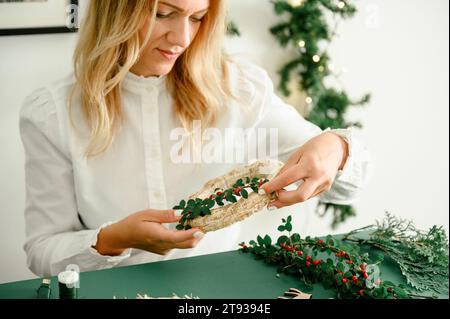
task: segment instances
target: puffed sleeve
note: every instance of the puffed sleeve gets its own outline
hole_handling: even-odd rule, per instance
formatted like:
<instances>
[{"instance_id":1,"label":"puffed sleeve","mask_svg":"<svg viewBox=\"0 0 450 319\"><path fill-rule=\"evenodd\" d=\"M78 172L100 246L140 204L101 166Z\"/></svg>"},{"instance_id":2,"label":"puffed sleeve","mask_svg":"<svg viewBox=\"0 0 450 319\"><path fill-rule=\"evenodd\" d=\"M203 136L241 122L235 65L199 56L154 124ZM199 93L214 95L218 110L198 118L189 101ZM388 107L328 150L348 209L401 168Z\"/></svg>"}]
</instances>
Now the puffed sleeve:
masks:
<instances>
[{"instance_id":1,"label":"puffed sleeve","mask_svg":"<svg viewBox=\"0 0 450 319\"><path fill-rule=\"evenodd\" d=\"M77 265L81 271L105 268L110 268L129 256L129 250L120 256L113 257L100 255L92 246L96 245L97 235L101 228L111 223L106 223L98 229L85 229L78 216L71 159L61 133L61 124L55 103L49 90L45 89L38 89L25 99L20 112L20 131L25 153L25 173L26 195L25 217L26 229L26 242L24 246L27 256L28 267L38 276L46 276L55 275L64 270L69 265Z\"/></svg>"},{"instance_id":2,"label":"puffed sleeve","mask_svg":"<svg viewBox=\"0 0 450 319\"><path fill-rule=\"evenodd\" d=\"M310 139L324 132L319 127L304 119L294 107L286 103L275 93L272 80L264 69L251 63L241 62L239 68L242 80L239 84L239 89L241 93L250 104L253 115L250 120L252 128L276 128L278 132L278 147L277 158L285 163L295 151ZM330 190L321 194L320 198L323 202L339 204L350 204L356 200L360 191L367 182L371 173L369 152L365 146L355 135L353 129L342 129L332 130L328 130L343 138L349 144L349 156L342 171L339 171Z\"/></svg>"}]
</instances>

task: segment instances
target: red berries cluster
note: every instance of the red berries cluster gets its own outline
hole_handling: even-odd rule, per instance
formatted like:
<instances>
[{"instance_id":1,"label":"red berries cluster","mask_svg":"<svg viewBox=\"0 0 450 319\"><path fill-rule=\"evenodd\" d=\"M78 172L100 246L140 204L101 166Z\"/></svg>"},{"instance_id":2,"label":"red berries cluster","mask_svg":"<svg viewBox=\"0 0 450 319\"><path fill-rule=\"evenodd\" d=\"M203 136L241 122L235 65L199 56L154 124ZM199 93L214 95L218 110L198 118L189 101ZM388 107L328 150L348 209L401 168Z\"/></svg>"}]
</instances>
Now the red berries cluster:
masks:
<instances>
[{"instance_id":1,"label":"red berries cluster","mask_svg":"<svg viewBox=\"0 0 450 319\"><path fill-rule=\"evenodd\" d=\"M286 243L281 243L280 246L283 249L289 252L295 252L297 256L302 257L304 254L304 252L297 247L299 246L295 245L293 248L291 245L287 245ZM311 256L307 255L305 259L305 264L308 268L309 267L312 265L316 266L323 262L322 260L312 260Z\"/></svg>"},{"instance_id":2,"label":"red berries cluster","mask_svg":"<svg viewBox=\"0 0 450 319\"><path fill-rule=\"evenodd\" d=\"M358 282L358 276L354 275L350 278L342 278L342 282L345 283L349 282L349 279L351 279L351 281L355 284L359 283ZM342 276L343 273L339 271L338 270L338 274L341 274Z\"/></svg>"},{"instance_id":3,"label":"red berries cluster","mask_svg":"<svg viewBox=\"0 0 450 319\"><path fill-rule=\"evenodd\" d=\"M241 246L244 251L248 249L248 246L244 243L240 243L239 246Z\"/></svg>"},{"instance_id":4,"label":"red berries cluster","mask_svg":"<svg viewBox=\"0 0 450 319\"><path fill-rule=\"evenodd\" d=\"M361 264L360 267L362 274L362 275L366 280L368 277L368 276L367 272L365 268L365 265L363 264Z\"/></svg>"},{"instance_id":5,"label":"red berries cluster","mask_svg":"<svg viewBox=\"0 0 450 319\"><path fill-rule=\"evenodd\" d=\"M338 252L335 254L337 258L338 257L348 258L348 254L346 252L342 251Z\"/></svg>"},{"instance_id":6,"label":"red berries cluster","mask_svg":"<svg viewBox=\"0 0 450 319\"><path fill-rule=\"evenodd\" d=\"M284 244L286 243L281 243L280 246L281 248L287 251L291 251L294 249L289 245ZM296 245L295 247L297 247Z\"/></svg>"}]
</instances>

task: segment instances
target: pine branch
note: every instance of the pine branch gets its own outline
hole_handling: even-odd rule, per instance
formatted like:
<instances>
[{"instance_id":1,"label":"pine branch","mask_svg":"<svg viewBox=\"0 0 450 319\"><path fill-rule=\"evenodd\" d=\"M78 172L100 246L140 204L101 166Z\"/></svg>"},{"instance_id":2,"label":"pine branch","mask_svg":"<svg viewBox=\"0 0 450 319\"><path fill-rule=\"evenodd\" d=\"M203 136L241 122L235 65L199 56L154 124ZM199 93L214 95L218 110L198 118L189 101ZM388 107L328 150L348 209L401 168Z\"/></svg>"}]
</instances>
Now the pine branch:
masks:
<instances>
[{"instance_id":1,"label":"pine branch","mask_svg":"<svg viewBox=\"0 0 450 319\"><path fill-rule=\"evenodd\" d=\"M386 216L384 220L368 227L372 229L369 240L358 238L356 231L347 234L344 238L344 240L367 244L375 247L385 252L385 254L397 262L408 283L413 287L420 291L430 290L439 293L443 293L448 292L449 286L449 244L447 235L442 227L433 226L427 233L416 229L412 222L395 217L386 212Z\"/></svg>"}]
</instances>

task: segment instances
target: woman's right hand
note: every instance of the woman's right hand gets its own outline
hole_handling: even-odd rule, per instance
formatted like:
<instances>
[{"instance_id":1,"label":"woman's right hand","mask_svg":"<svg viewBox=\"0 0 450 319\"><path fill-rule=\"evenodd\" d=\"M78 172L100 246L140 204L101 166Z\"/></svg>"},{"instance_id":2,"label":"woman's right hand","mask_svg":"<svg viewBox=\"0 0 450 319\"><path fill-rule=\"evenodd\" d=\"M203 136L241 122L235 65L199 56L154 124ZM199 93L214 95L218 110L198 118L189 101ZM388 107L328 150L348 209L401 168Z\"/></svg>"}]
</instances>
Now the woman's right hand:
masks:
<instances>
[{"instance_id":1,"label":"woman's right hand","mask_svg":"<svg viewBox=\"0 0 450 319\"><path fill-rule=\"evenodd\" d=\"M110 225L104 228L99 232L96 246L94 247L101 255L116 256L121 254L128 248L135 248L162 255L167 254L171 249L176 248L182 249L195 247L204 235L199 229L194 228L189 230L175 231L166 229L162 224L178 222L180 217L175 215L174 210L158 210L151 209L135 213L116 223Z\"/></svg>"}]
</instances>

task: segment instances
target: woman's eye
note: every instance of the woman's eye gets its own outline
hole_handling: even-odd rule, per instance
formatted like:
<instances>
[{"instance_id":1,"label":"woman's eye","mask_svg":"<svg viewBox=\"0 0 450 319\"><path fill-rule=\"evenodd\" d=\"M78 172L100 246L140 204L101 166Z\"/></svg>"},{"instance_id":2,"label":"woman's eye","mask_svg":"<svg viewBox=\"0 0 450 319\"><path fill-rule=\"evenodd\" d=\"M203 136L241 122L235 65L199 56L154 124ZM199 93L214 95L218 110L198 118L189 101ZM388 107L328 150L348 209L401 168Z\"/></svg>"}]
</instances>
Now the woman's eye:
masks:
<instances>
[{"instance_id":1,"label":"woman's eye","mask_svg":"<svg viewBox=\"0 0 450 319\"><path fill-rule=\"evenodd\" d=\"M158 13L156 15L157 18L166 18L170 16L170 14L166 14Z\"/></svg>"},{"instance_id":2,"label":"woman's eye","mask_svg":"<svg viewBox=\"0 0 450 319\"><path fill-rule=\"evenodd\" d=\"M203 17L201 18L191 17L191 20L194 22L202 22L204 18Z\"/></svg>"}]
</instances>

